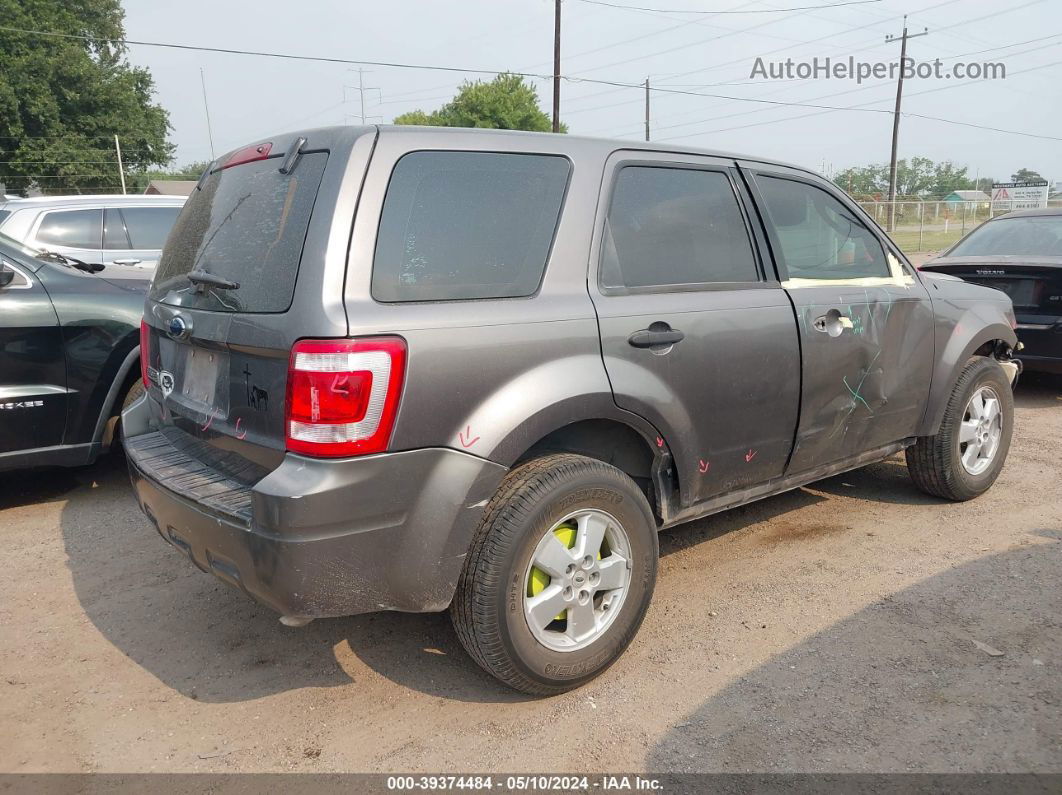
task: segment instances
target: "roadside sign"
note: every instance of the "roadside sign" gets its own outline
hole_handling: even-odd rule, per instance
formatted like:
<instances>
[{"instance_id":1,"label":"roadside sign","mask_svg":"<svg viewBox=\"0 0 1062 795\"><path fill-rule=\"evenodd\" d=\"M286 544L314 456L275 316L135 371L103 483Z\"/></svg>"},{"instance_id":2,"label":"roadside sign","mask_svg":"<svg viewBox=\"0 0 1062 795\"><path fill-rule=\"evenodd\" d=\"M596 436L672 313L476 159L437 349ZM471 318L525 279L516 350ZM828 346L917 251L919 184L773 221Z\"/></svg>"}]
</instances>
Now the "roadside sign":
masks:
<instances>
[{"instance_id":1,"label":"roadside sign","mask_svg":"<svg viewBox=\"0 0 1062 795\"><path fill-rule=\"evenodd\" d=\"M1044 180L1037 181L1002 183L993 183L991 199L993 210L1008 210L1042 208L1047 207L1048 189L1048 182Z\"/></svg>"}]
</instances>

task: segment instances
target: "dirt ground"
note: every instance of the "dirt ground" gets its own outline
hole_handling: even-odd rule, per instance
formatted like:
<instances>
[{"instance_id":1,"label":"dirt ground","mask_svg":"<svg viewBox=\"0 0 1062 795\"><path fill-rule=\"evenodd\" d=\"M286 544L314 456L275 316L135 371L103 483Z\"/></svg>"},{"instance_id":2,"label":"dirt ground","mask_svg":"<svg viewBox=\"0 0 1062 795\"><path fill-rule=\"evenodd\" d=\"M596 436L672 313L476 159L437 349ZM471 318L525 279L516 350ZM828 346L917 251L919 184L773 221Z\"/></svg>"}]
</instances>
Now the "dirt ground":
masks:
<instances>
[{"instance_id":1,"label":"dirt ground","mask_svg":"<svg viewBox=\"0 0 1062 795\"><path fill-rule=\"evenodd\" d=\"M926 497L912 487L898 458L665 533L656 595L642 631L624 657L601 678L572 694L545 700L527 699L496 684L464 655L444 615L372 615L285 628L268 612L196 569L159 539L137 510L117 455L88 468L0 475L0 535L7 562L0 589L0 771L193 771L660 772L699 771L1062 771L1062 382L1040 380L1018 388L1016 434L1008 463L994 489L978 500L957 506Z\"/></svg>"}]
</instances>

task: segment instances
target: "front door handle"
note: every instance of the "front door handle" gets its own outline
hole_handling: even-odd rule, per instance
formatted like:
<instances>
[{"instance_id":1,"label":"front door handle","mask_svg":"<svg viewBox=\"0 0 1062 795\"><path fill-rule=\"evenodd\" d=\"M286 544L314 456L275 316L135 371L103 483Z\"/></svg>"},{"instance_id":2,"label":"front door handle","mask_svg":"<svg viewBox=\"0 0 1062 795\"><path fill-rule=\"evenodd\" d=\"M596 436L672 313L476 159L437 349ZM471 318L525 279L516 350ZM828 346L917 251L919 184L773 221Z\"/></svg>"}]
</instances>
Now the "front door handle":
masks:
<instances>
[{"instance_id":1,"label":"front door handle","mask_svg":"<svg viewBox=\"0 0 1062 795\"><path fill-rule=\"evenodd\" d=\"M655 323L649 328L636 331L629 336L628 343L632 346L637 348L660 349L667 348L683 340L684 332L672 328L664 323Z\"/></svg>"},{"instance_id":2,"label":"front door handle","mask_svg":"<svg viewBox=\"0 0 1062 795\"><path fill-rule=\"evenodd\" d=\"M134 266L139 264L143 261L139 259L116 259L112 260L113 264L125 266Z\"/></svg>"},{"instance_id":3,"label":"front door handle","mask_svg":"<svg viewBox=\"0 0 1062 795\"><path fill-rule=\"evenodd\" d=\"M836 310L830 310L827 314L816 318L813 322L813 327L816 331L829 334L832 337L837 337L845 330L852 330L854 327L854 321L849 317L842 314Z\"/></svg>"}]
</instances>

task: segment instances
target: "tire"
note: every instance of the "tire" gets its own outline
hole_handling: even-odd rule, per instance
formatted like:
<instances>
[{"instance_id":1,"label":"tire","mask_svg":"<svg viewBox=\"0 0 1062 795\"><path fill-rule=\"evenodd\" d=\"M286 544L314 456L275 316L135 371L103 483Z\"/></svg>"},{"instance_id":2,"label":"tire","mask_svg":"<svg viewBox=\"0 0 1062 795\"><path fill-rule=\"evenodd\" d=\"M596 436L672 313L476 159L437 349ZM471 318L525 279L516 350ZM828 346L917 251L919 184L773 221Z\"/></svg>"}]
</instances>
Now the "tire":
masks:
<instances>
[{"instance_id":1,"label":"tire","mask_svg":"<svg viewBox=\"0 0 1062 795\"><path fill-rule=\"evenodd\" d=\"M119 414L127 408L146 392L145 388L142 381L138 378L131 385L126 392L120 408Z\"/></svg>"},{"instance_id":2,"label":"tire","mask_svg":"<svg viewBox=\"0 0 1062 795\"><path fill-rule=\"evenodd\" d=\"M121 442L124 437L124 429L121 420L121 413L140 397L145 394L146 390L141 379L138 377L129 387L124 396L118 411L118 415L114 437L114 442ZM116 445L112 443L112 447L116 446L121 448L120 444Z\"/></svg>"},{"instance_id":3,"label":"tire","mask_svg":"<svg viewBox=\"0 0 1062 795\"><path fill-rule=\"evenodd\" d=\"M482 668L512 688L532 695L553 695L576 688L604 672L631 643L645 616L655 583L658 554L657 525L645 496L625 473L598 460L570 454L556 454L534 459L510 471L489 503L465 563L449 613L461 644ZM539 613L549 624L532 629L533 619L524 613L540 594ZM541 553L564 556L551 559L556 577L532 565ZM601 536L596 562L585 552ZM553 600L563 600L564 607L551 622ZM606 584L619 579L626 579L623 588L609 589ZM580 639L579 627L595 627Z\"/></svg>"},{"instance_id":4,"label":"tire","mask_svg":"<svg viewBox=\"0 0 1062 795\"><path fill-rule=\"evenodd\" d=\"M947 405L941 425L936 435L919 438L916 444L906 450L906 461L911 478L918 488L931 495L954 501L970 500L987 491L995 481L1004 464L1013 434L1014 403L1012 389L1004 371L994 359L989 357L972 357L959 376ZM971 400L979 393L984 397L994 396L998 403L1001 426L998 440L989 459L979 459L971 469L964 461L964 457L970 450L970 443L962 441L964 419L969 430L977 422L971 413Z\"/></svg>"}]
</instances>

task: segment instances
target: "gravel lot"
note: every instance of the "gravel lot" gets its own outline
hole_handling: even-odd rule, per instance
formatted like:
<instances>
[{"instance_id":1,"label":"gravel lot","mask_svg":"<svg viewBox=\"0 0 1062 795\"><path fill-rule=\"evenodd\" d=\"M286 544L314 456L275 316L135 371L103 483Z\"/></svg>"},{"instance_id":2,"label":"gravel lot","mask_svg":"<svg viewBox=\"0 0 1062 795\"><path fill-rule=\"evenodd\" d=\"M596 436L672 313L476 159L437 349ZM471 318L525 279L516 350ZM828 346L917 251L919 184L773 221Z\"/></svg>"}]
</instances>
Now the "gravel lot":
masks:
<instances>
[{"instance_id":1,"label":"gravel lot","mask_svg":"<svg viewBox=\"0 0 1062 795\"><path fill-rule=\"evenodd\" d=\"M993 490L974 502L954 506L924 496L912 487L898 458L665 533L657 593L642 631L622 660L597 681L569 695L537 701L508 691L479 671L460 649L445 615L371 615L284 629L272 615L191 566L157 537L136 508L118 455L89 468L0 475L0 531L9 564L0 588L0 772L58 771L539 771L1062 771L1062 381L1028 380L1019 388L1016 435L1007 466Z\"/></svg>"}]
</instances>

